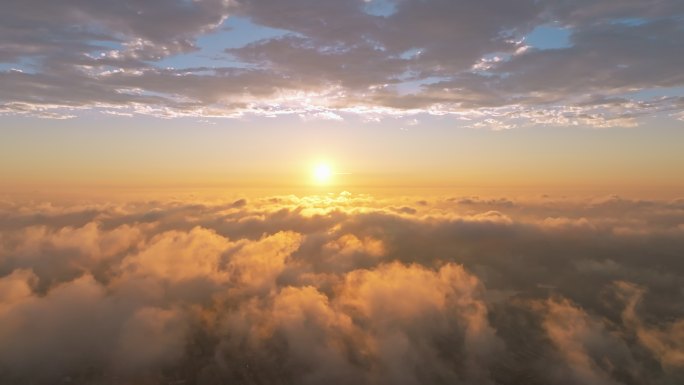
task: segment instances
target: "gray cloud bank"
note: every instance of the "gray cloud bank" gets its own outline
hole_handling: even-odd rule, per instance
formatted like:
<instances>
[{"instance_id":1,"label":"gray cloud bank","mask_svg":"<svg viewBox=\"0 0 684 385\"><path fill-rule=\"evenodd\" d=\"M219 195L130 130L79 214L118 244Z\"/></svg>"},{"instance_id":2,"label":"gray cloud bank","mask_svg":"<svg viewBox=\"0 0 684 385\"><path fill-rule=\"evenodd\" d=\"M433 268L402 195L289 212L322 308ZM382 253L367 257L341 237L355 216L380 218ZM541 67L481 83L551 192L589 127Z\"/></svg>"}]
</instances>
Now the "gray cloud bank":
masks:
<instances>
[{"instance_id":1,"label":"gray cloud bank","mask_svg":"<svg viewBox=\"0 0 684 385\"><path fill-rule=\"evenodd\" d=\"M426 384L675 384L684 381L684 201L636 201L612 197L596 200L555 200L549 197L526 201L461 197L417 202L407 198L384 200L361 195L344 194L317 198L291 196L220 203L176 201L132 203L82 204L0 203L0 383L65 384Z\"/></svg>"},{"instance_id":2,"label":"gray cloud bank","mask_svg":"<svg viewBox=\"0 0 684 385\"><path fill-rule=\"evenodd\" d=\"M284 112L327 117L330 113L455 114L472 120L487 114L491 118L473 123L494 128L509 128L520 124L614 126L633 126L645 115L681 118L684 57L684 8L680 0L523 1L380 0L268 0L134 1L10 0L3 3L0 18L0 61L7 69L0 71L0 113L69 118L85 108L120 114L149 114L157 116L237 116L249 113L271 115ZM224 21L232 16L250 20L257 26L282 30L282 34L229 49L210 66L171 67L159 61L179 55L202 54L197 38L221 29ZM528 45L524 37L541 26L568 30L569 44L545 49ZM379 2L385 13L368 12Z\"/></svg>"}]
</instances>

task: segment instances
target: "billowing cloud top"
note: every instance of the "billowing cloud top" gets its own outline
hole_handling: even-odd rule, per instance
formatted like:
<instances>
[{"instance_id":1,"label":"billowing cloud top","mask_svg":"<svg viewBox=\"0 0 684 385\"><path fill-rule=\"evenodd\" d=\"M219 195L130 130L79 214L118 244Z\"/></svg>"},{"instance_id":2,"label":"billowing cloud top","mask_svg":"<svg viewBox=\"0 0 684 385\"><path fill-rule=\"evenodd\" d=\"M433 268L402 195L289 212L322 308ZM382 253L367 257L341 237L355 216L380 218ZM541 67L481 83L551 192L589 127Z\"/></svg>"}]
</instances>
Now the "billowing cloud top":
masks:
<instances>
[{"instance_id":1,"label":"billowing cloud top","mask_svg":"<svg viewBox=\"0 0 684 385\"><path fill-rule=\"evenodd\" d=\"M0 203L0 383L7 384L367 384L675 384L684 381L684 262L684 201L635 201L613 197L597 200L560 200L542 198L531 201L461 197L417 201L409 198L379 199L361 195L342 194L319 197L280 197L213 203L180 201L104 204Z\"/></svg>"},{"instance_id":2,"label":"billowing cloud top","mask_svg":"<svg viewBox=\"0 0 684 385\"><path fill-rule=\"evenodd\" d=\"M684 4L678 0L607 0L595 1L527 0L516 1L494 0L463 1L443 0L156 0L150 1L6 0L0 13L0 113L59 117L75 116L84 109L119 114L149 114L159 116L232 116L248 114L299 114L340 119L346 114L381 115L450 114L476 127L508 128L526 124L616 126L638 125L644 115L681 119L684 100Z\"/></svg>"}]
</instances>

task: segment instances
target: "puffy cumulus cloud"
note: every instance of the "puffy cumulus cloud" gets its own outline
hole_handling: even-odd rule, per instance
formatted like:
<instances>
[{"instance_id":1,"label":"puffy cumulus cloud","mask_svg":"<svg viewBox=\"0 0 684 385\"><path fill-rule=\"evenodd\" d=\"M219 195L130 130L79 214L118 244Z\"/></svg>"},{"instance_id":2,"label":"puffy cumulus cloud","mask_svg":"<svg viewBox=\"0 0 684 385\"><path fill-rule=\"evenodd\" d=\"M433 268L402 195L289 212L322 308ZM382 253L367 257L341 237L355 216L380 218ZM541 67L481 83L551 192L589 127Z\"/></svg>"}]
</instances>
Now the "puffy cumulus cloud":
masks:
<instances>
[{"instance_id":1,"label":"puffy cumulus cloud","mask_svg":"<svg viewBox=\"0 0 684 385\"><path fill-rule=\"evenodd\" d=\"M383 369L380 374L374 374L381 382L394 383L457 382L486 383L491 382L485 370L501 346L487 319L487 308L482 299L482 294L479 280L465 271L461 266L449 263L434 271L415 265L394 264L380 265L377 269L353 271L346 276L340 299L342 305L376 333L372 345ZM443 340L438 344L425 343L431 340ZM443 344L450 344L451 348L444 349Z\"/></svg>"},{"instance_id":2,"label":"puffy cumulus cloud","mask_svg":"<svg viewBox=\"0 0 684 385\"><path fill-rule=\"evenodd\" d=\"M102 271L111 263L117 263L116 259L130 250L134 249L142 240L142 227L125 224L114 228L104 229L96 222L88 222L82 225L67 226L56 228L44 225L34 225L4 232L0 240L3 247L0 253L0 270L6 271L24 267L31 270L40 277L43 287L52 283L71 279L85 272L96 274Z\"/></svg>"},{"instance_id":3,"label":"puffy cumulus cloud","mask_svg":"<svg viewBox=\"0 0 684 385\"><path fill-rule=\"evenodd\" d=\"M684 247L684 205L682 201L630 200L614 196L591 199L545 197L522 199L468 197L382 198L346 193L320 196L285 196L208 202L183 200L94 204L25 202L0 204L0 383L55 383L208 384L230 383L493 384L670 384L684 381L684 265L679 258Z\"/></svg>"},{"instance_id":4,"label":"puffy cumulus cloud","mask_svg":"<svg viewBox=\"0 0 684 385\"><path fill-rule=\"evenodd\" d=\"M683 8L678 0L626 1L495 0L475 1L417 0L288 0L184 0L135 2L11 0L4 4L0 30L0 64L0 113L58 118L75 117L85 109L126 116L138 114L168 117L186 116L211 117L293 114L304 119L326 117L341 119L358 114L366 118L406 116L413 121L420 114L453 115L475 128L508 129L531 124L568 126L621 127L638 125L645 115L676 119L681 110L682 64ZM528 37L552 29L564 30L569 42L548 38L551 49ZM249 20L248 34L268 37L245 39L226 19ZM221 38L203 45L196 42L208 33L219 33Z\"/></svg>"},{"instance_id":5,"label":"puffy cumulus cloud","mask_svg":"<svg viewBox=\"0 0 684 385\"><path fill-rule=\"evenodd\" d=\"M219 377L254 383L289 382L311 383L361 381L363 369L349 361L349 356L356 353L358 342L354 341L355 328L349 316L334 309L328 297L311 286L286 287L270 296L245 302L239 310L222 317L220 329L224 331L217 349L220 372ZM363 350L362 344L357 350Z\"/></svg>"},{"instance_id":6,"label":"puffy cumulus cloud","mask_svg":"<svg viewBox=\"0 0 684 385\"><path fill-rule=\"evenodd\" d=\"M168 279L174 281L180 281L200 277L208 277L220 272L219 265L222 252L230 247L229 241L212 231L200 228L195 228L187 232L170 231L159 234L152 238L147 246L138 253L125 257L121 263L121 269L126 273L145 277L150 276L161 279ZM222 279L219 275L216 279Z\"/></svg>"},{"instance_id":7,"label":"puffy cumulus cloud","mask_svg":"<svg viewBox=\"0 0 684 385\"><path fill-rule=\"evenodd\" d=\"M290 255L299 248L302 237L299 233L291 232L281 232L265 237L257 242L248 243L231 255L226 269L239 287L248 289L248 292L270 290L274 288L276 279L286 267Z\"/></svg>"},{"instance_id":8,"label":"puffy cumulus cloud","mask_svg":"<svg viewBox=\"0 0 684 385\"><path fill-rule=\"evenodd\" d=\"M310 286L284 288L278 293L260 301L250 301L243 310L227 317L223 328L230 330L240 329L243 333L226 336L222 343L223 366L253 382L272 381L282 373L301 383L346 383L353 381L364 383L395 383L418 384L426 381L449 382L463 380L488 379L481 369L500 345L486 319L486 307L478 292L480 282L457 265L448 264L436 271L415 265L392 263L373 270L357 270L350 272L331 294L327 295ZM240 363L230 362L230 358L245 357L253 367L247 374ZM434 344L434 340L443 340L443 344L451 347ZM275 355L275 361L261 361ZM245 354L240 348L252 351Z\"/></svg>"}]
</instances>

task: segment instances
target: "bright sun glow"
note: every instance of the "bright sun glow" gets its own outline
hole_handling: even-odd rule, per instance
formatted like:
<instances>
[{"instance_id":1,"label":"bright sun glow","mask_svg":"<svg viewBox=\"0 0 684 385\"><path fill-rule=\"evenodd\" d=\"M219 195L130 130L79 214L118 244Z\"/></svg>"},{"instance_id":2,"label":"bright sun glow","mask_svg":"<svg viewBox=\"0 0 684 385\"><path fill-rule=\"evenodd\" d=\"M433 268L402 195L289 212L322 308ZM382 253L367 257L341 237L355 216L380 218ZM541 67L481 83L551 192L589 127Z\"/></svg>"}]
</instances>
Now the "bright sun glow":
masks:
<instances>
[{"instance_id":1,"label":"bright sun glow","mask_svg":"<svg viewBox=\"0 0 684 385\"><path fill-rule=\"evenodd\" d=\"M322 163L315 166L313 175L316 182L320 184L324 184L329 182L331 178L332 174L331 168L326 164Z\"/></svg>"}]
</instances>

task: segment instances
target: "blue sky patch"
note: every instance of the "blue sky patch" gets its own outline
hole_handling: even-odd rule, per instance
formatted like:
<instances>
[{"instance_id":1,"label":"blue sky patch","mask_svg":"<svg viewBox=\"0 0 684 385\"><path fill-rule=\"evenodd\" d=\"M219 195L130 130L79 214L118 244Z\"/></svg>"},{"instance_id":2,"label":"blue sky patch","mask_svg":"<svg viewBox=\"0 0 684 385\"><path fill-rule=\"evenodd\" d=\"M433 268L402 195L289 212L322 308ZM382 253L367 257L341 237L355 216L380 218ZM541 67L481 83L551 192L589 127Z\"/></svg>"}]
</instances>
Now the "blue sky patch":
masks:
<instances>
[{"instance_id":1,"label":"blue sky patch","mask_svg":"<svg viewBox=\"0 0 684 385\"><path fill-rule=\"evenodd\" d=\"M559 49L571 47L570 36L572 32L570 28L564 28L547 25L537 27L525 37L525 43L537 49Z\"/></svg>"}]
</instances>

